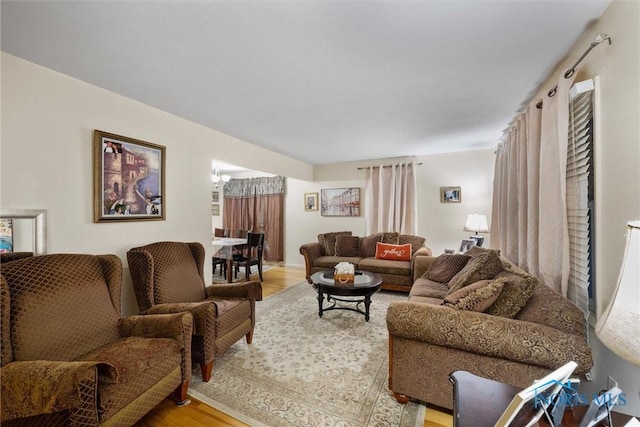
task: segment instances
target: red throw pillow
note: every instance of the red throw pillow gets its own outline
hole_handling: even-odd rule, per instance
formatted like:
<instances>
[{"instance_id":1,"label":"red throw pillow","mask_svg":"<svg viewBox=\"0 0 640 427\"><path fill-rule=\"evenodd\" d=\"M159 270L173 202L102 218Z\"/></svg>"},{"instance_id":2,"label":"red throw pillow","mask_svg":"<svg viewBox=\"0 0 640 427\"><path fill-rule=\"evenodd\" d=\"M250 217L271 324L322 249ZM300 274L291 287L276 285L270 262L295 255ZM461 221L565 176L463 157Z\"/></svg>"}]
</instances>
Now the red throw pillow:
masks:
<instances>
[{"instance_id":1,"label":"red throw pillow","mask_svg":"<svg viewBox=\"0 0 640 427\"><path fill-rule=\"evenodd\" d=\"M401 245L389 244L378 242L376 246L376 251L375 258L378 259L389 260L410 261L412 252L412 245L410 244Z\"/></svg>"}]
</instances>

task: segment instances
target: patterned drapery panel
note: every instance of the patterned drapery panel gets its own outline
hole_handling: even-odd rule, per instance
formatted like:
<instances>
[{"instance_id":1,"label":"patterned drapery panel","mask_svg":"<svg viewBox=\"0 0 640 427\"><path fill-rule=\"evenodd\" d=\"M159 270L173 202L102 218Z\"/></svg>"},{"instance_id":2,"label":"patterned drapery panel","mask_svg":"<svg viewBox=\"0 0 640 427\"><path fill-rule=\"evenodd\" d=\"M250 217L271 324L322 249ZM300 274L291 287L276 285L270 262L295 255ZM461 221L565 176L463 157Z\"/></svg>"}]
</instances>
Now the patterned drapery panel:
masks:
<instances>
[{"instance_id":1,"label":"patterned drapery panel","mask_svg":"<svg viewBox=\"0 0 640 427\"><path fill-rule=\"evenodd\" d=\"M232 179L224 185L223 192L225 198L241 198L266 196L268 195L285 194L286 178L281 176L276 176L274 177L263 177L240 179Z\"/></svg>"}]
</instances>

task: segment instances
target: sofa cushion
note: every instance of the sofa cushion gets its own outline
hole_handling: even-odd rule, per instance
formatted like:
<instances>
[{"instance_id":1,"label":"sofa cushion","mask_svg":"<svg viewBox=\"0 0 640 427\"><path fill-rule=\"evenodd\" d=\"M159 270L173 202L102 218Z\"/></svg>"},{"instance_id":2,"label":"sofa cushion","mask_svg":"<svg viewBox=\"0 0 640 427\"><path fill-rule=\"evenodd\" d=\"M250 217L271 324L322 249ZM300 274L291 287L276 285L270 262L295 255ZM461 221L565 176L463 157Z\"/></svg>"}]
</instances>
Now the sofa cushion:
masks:
<instances>
[{"instance_id":1,"label":"sofa cushion","mask_svg":"<svg viewBox=\"0 0 640 427\"><path fill-rule=\"evenodd\" d=\"M418 296L409 296L409 301L413 303L429 304L436 305L441 305L443 299L439 298L428 297Z\"/></svg>"},{"instance_id":2,"label":"sofa cushion","mask_svg":"<svg viewBox=\"0 0 640 427\"><path fill-rule=\"evenodd\" d=\"M336 237L340 235L352 235L352 231L342 231L338 232L323 233L318 235L318 239L319 243L323 246L324 250L324 255L331 256L335 256L335 251Z\"/></svg>"},{"instance_id":3,"label":"sofa cushion","mask_svg":"<svg viewBox=\"0 0 640 427\"><path fill-rule=\"evenodd\" d=\"M390 244L379 242L376 245L376 249L375 258L385 260L410 261L412 252L411 249L411 244L402 245Z\"/></svg>"},{"instance_id":4,"label":"sofa cushion","mask_svg":"<svg viewBox=\"0 0 640 427\"><path fill-rule=\"evenodd\" d=\"M498 316L513 318L524 308L532 295L538 283L537 279L533 276L526 273L522 274L513 273L505 270L499 273L495 279L504 278L506 281L504 287L498 298L495 302L487 311L487 313Z\"/></svg>"},{"instance_id":5,"label":"sofa cushion","mask_svg":"<svg viewBox=\"0 0 640 427\"><path fill-rule=\"evenodd\" d=\"M360 256L364 258L375 257L376 247L377 243L382 241L382 233L378 233L370 236L362 237L360 244Z\"/></svg>"},{"instance_id":6,"label":"sofa cushion","mask_svg":"<svg viewBox=\"0 0 640 427\"><path fill-rule=\"evenodd\" d=\"M412 244L412 255L422 247L424 246L426 239L423 237L413 235L409 235L401 234L398 238L398 244L402 245L407 244Z\"/></svg>"},{"instance_id":7,"label":"sofa cushion","mask_svg":"<svg viewBox=\"0 0 640 427\"><path fill-rule=\"evenodd\" d=\"M399 242L399 233L397 232L384 232L383 234L382 232L382 237L381 242L391 244L398 244Z\"/></svg>"},{"instance_id":8,"label":"sofa cushion","mask_svg":"<svg viewBox=\"0 0 640 427\"><path fill-rule=\"evenodd\" d=\"M470 256L463 254L445 254L437 257L428 270L424 273L422 277L436 282L445 283L449 283L454 276L463 269L471 258Z\"/></svg>"},{"instance_id":9,"label":"sofa cushion","mask_svg":"<svg viewBox=\"0 0 640 427\"><path fill-rule=\"evenodd\" d=\"M464 287L454 292L447 295L444 300L443 305L457 309L474 311L479 312L485 312L497 300L507 280L506 278L499 278L494 280L493 279L481 280Z\"/></svg>"},{"instance_id":10,"label":"sofa cushion","mask_svg":"<svg viewBox=\"0 0 640 427\"><path fill-rule=\"evenodd\" d=\"M336 265L340 262L349 262L357 266L362 259L359 257L349 257L327 256L322 256L315 259L312 266L316 268L329 269L333 270Z\"/></svg>"},{"instance_id":11,"label":"sofa cushion","mask_svg":"<svg viewBox=\"0 0 640 427\"><path fill-rule=\"evenodd\" d=\"M358 264L358 269L376 273L382 273L392 275L398 275L411 277L412 272L411 269L411 261L398 261L382 260L374 258L362 258Z\"/></svg>"},{"instance_id":12,"label":"sofa cushion","mask_svg":"<svg viewBox=\"0 0 640 427\"><path fill-rule=\"evenodd\" d=\"M418 278L414 283L411 289L409 297L414 297L421 296L419 297L439 298L441 301L445 298L448 292L448 288L445 283L440 283L424 278Z\"/></svg>"},{"instance_id":13,"label":"sofa cushion","mask_svg":"<svg viewBox=\"0 0 640 427\"><path fill-rule=\"evenodd\" d=\"M497 274L503 270L503 264L495 251L487 251L471 258L462 270L461 270L450 280L448 284L450 292L454 292L463 287L480 280L490 279L494 278Z\"/></svg>"},{"instance_id":14,"label":"sofa cushion","mask_svg":"<svg viewBox=\"0 0 640 427\"><path fill-rule=\"evenodd\" d=\"M335 253L336 256L345 257L358 257L359 255L360 238L356 236L342 235L336 236Z\"/></svg>"}]
</instances>

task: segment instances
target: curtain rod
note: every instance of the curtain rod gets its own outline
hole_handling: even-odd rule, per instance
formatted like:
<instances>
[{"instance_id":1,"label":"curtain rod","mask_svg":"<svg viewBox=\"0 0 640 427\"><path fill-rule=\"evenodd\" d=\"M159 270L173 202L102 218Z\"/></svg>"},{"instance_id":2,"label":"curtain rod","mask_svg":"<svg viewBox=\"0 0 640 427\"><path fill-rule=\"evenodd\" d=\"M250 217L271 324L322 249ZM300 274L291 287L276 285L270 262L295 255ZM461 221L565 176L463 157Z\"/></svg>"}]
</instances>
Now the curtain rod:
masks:
<instances>
[{"instance_id":1,"label":"curtain rod","mask_svg":"<svg viewBox=\"0 0 640 427\"><path fill-rule=\"evenodd\" d=\"M608 41L610 46L612 43L611 39L608 34L600 33L595 36L589 47L580 57L569 70L566 71L564 75L565 79L568 79L574 75L576 68L582 61L590 52L594 48L604 41ZM556 94L557 90L557 85L548 92L548 97L552 97ZM536 108L542 109L543 103L544 102L540 101L536 104Z\"/></svg>"},{"instance_id":2,"label":"curtain rod","mask_svg":"<svg viewBox=\"0 0 640 427\"><path fill-rule=\"evenodd\" d=\"M378 168L381 166L377 166L371 165L373 166L365 167L358 167L357 170L365 170L371 168L369 167ZM412 166L415 165L419 166L423 164L421 162L417 162L415 163L409 163L408 165ZM394 166L395 165L384 165L381 167L386 168Z\"/></svg>"}]
</instances>

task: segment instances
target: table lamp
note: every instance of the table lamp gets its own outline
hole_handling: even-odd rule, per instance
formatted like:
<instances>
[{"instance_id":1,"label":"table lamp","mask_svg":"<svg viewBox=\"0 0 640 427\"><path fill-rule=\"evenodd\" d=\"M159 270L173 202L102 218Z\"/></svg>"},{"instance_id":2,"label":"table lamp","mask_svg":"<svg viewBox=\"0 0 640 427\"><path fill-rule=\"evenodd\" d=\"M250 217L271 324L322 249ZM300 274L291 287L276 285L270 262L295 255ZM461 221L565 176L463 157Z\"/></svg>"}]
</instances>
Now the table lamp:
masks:
<instances>
[{"instance_id":1,"label":"table lamp","mask_svg":"<svg viewBox=\"0 0 640 427\"><path fill-rule=\"evenodd\" d=\"M629 221L627 229L627 241L623 260L616 287L609 305L599 318L595 328L596 334L603 344L620 357L635 365L640 366L640 221Z\"/></svg>"},{"instance_id":2,"label":"table lamp","mask_svg":"<svg viewBox=\"0 0 640 427\"><path fill-rule=\"evenodd\" d=\"M487 220L486 216L476 213L467 216L466 223L463 230L475 232L475 235L470 237L475 240L477 246L482 246L484 241L484 237L478 235L478 233L488 233L489 229Z\"/></svg>"}]
</instances>

